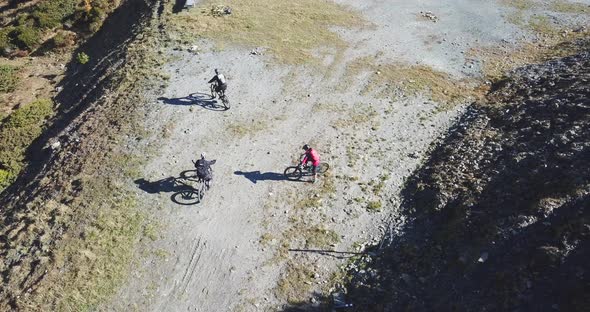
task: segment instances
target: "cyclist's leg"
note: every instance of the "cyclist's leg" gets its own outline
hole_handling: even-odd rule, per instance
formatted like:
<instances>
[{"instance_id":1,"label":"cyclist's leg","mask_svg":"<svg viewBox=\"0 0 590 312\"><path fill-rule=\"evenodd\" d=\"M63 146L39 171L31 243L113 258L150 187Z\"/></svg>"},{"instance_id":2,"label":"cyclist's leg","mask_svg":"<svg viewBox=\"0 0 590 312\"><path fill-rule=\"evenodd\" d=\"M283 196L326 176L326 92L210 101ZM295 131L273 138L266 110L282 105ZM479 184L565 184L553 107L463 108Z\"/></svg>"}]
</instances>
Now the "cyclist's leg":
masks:
<instances>
[{"instance_id":1,"label":"cyclist's leg","mask_svg":"<svg viewBox=\"0 0 590 312\"><path fill-rule=\"evenodd\" d=\"M314 165L312 165L312 176L313 174L312 182L314 182L315 183L317 178L318 174L317 175L319 164L318 166Z\"/></svg>"},{"instance_id":2,"label":"cyclist's leg","mask_svg":"<svg viewBox=\"0 0 590 312\"><path fill-rule=\"evenodd\" d=\"M215 83L211 83L211 96L213 99L216 98L216 91L217 87Z\"/></svg>"},{"instance_id":3,"label":"cyclist's leg","mask_svg":"<svg viewBox=\"0 0 590 312\"><path fill-rule=\"evenodd\" d=\"M211 179L212 181L213 175L212 170L209 170L206 177L205 176L204 182L205 180L205 185L207 189L210 189L211 183Z\"/></svg>"}]
</instances>

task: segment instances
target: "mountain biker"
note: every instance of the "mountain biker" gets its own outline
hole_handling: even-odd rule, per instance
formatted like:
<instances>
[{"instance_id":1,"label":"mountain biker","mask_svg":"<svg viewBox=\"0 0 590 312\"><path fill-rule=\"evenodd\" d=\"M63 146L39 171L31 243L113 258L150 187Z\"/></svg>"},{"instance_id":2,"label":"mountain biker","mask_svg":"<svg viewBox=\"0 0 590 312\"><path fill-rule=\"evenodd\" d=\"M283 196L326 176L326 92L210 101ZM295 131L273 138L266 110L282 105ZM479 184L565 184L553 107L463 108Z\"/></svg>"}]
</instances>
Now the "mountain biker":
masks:
<instances>
[{"instance_id":1,"label":"mountain biker","mask_svg":"<svg viewBox=\"0 0 590 312\"><path fill-rule=\"evenodd\" d=\"M301 148L305 150L305 153L302 155L302 159L300 165L301 166L305 165L310 162L311 162L312 168L313 178L312 182L315 183L317 178L318 174L317 170L320 164L320 157L316 150L312 148L307 144L306 144Z\"/></svg>"},{"instance_id":2,"label":"mountain biker","mask_svg":"<svg viewBox=\"0 0 590 312\"><path fill-rule=\"evenodd\" d=\"M201 154L201 158L194 163L197 170L197 176L204 181L205 185L208 189L210 188L210 184L213 177L213 175L211 165L215 164L216 160L208 161L205 159L206 155L203 151Z\"/></svg>"},{"instance_id":3,"label":"mountain biker","mask_svg":"<svg viewBox=\"0 0 590 312\"><path fill-rule=\"evenodd\" d=\"M223 74L222 75L218 69L215 69L215 76L207 82L211 83L215 82L216 84L215 91L218 93L225 93L225 92L227 88L227 82L225 77Z\"/></svg>"}]
</instances>

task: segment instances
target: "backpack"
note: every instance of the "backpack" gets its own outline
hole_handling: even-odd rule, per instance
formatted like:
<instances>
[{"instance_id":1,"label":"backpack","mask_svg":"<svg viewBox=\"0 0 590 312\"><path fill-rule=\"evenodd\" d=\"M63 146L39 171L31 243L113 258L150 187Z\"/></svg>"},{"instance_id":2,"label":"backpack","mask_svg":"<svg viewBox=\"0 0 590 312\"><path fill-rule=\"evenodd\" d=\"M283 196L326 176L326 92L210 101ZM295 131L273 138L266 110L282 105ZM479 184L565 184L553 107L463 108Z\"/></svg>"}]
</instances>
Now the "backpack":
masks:
<instances>
[{"instance_id":1,"label":"backpack","mask_svg":"<svg viewBox=\"0 0 590 312\"><path fill-rule=\"evenodd\" d=\"M222 74L218 74L217 76L221 85L226 84L226 79L224 75Z\"/></svg>"},{"instance_id":2,"label":"backpack","mask_svg":"<svg viewBox=\"0 0 590 312\"><path fill-rule=\"evenodd\" d=\"M196 161L195 165L198 177L205 180L211 180L212 178L212 170L210 165L215 163L215 160L211 161L207 161L202 159L200 159Z\"/></svg>"}]
</instances>

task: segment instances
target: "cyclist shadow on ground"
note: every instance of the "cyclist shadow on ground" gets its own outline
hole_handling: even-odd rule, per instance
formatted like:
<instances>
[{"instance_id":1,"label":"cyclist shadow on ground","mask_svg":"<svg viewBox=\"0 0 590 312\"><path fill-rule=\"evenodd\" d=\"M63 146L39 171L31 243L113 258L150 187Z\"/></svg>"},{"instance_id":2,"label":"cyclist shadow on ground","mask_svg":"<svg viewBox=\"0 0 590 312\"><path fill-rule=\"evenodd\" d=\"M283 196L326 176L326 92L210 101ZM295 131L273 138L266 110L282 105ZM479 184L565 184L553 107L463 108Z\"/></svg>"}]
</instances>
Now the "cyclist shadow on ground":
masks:
<instances>
[{"instance_id":1,"label":"cyclist shadow on ground","mask_svg":"<svg viewBox=\"0 0 590 312\"><path fill-rule=\"evenodd\" d=\"M192 93L185 97L173 98L159 97L158 100L163 101L163 103L171 105L197 105L209 110L218 111L225 111L226 109L218 100L211 98L211 94L201 93Z\"/></svg>"},{"instance_id":2,"label":"cyclist shadow on ground","mask_svg":"<svg viewBox=\"0 0 590 312\"><path fill-rule=\"evenodd\" d=\"M182 180L190 180L190 177L183 177L181 173L181 177L170 177L155 181L152 182L142 178L134 181L138 188L150 194L172 193L171 200L176 203L182 205L189 205L199 203L201 198L195 197L194 194L198 194L198 190L191 185L183 182ZM189 197L186 197L188 193Z\"/></svg>"},{"instance_id":3,"label":"cyclist shadow on ground","mask_svg":"<svg viewBox=\"0 0 590 312\"><path fill-rule=\"evenodd\" d=\"M292 181L294 180L288 180L284 174L280 173L271 172L267 172L263 173L259 171L244 172L240 171L235 171L234 174L237 175L242 175L253 183L255 184L259 181ZM302 182L304 181L293 181L295 182Z\"/></svg>"},{"instance_id":4,"label":"cyclist shadow on ground","mask_svg":"<svg viewBox=\"0 0 590 312\"><path fill-rule=\"evenodd\" d=\"M174 192L179 190L179 186L173 182L177 179L174 177L170 177L151 182L142 178L134 181L139 188L144 191L150 194L154 194Z\"/></svg>"}]
</instances>

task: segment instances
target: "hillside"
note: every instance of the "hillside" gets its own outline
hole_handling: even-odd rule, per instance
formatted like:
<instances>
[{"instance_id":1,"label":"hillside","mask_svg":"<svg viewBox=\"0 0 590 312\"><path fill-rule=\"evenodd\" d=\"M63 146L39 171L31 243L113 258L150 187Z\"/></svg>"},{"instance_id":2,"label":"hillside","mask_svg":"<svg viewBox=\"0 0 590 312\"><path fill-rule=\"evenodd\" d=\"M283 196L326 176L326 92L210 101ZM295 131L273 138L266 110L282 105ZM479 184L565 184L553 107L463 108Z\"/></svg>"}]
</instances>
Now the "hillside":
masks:
<instances>
[{"instance_id":1,"label":"hillside","mask_svg":"<svg viewBox=\"0 0 590 312\"><path fill-rule=\"evenodd\" d=\"M376 311L395 311L401 309L416 311L446 310L465 311L544 311L548 310L585 311L590 303L587 293L589 283L587 258L590 254L589 210L590 156L590 52L575 55L541 64L523 67L511 73L509 77L495 84L486 100L472 104L446 137L433 150L428 159L407 182L403 192L403 210L409 220L404 235L389 238L391 245L368 266L366 274L355 277L351 290L352 300L360 306L359 311L367 311L367 306L384 307L370 309Z\"/></svg>"}]
</instances>

